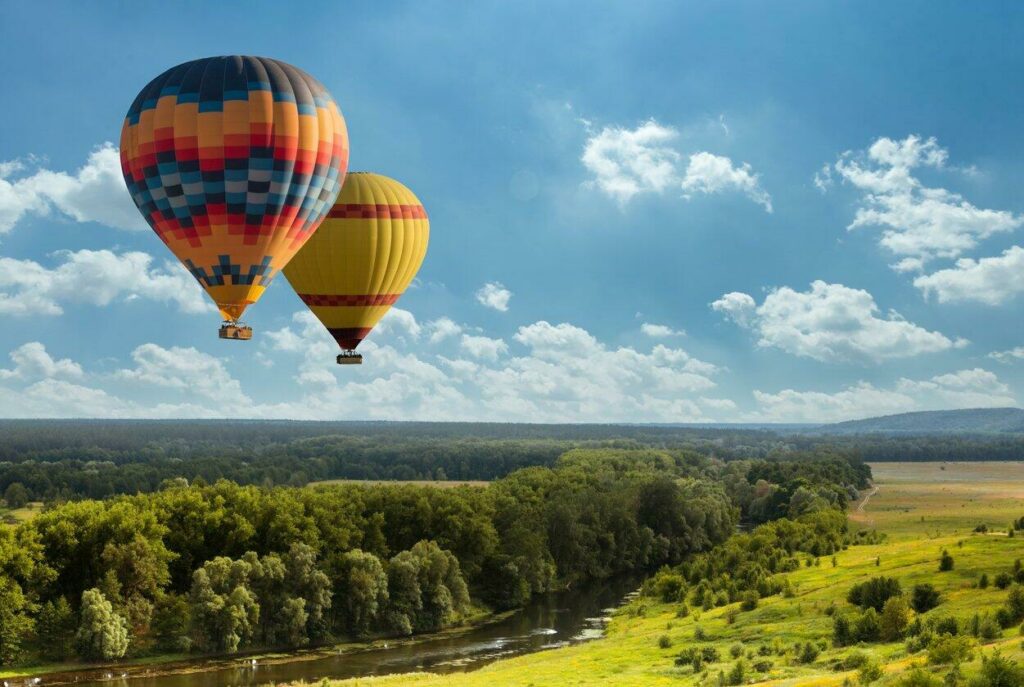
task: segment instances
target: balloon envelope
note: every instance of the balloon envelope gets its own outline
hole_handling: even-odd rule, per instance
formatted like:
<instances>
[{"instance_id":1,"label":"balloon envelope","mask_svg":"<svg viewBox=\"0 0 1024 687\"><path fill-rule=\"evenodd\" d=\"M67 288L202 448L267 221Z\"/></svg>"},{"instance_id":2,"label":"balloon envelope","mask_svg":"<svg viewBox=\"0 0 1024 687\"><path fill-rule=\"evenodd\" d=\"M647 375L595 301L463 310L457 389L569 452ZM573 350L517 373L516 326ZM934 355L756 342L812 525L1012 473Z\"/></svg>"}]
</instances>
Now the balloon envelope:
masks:
<instances>
[{"instance_id":1,"label":"balloon envelope","mask_svg":"<svg viewBox=\"0 0 1024 687\"><path fill-rule=\"evenodd\" d=\"M372 173L350 173L335 204L314 235L285 268L285 276L298 295L335 338L341 348L348 351L354 350L411 283L425 256L429 237L429 221L421 202L408 188L393 179Z\"/></svg>"},{"instance_id":2,"label":"balloon envelope","mask_svg":"<svg viewBox=\"0 0 1024 687\"><path fill-rule=\"evenodd\" d=\"M248 305L257 301L271 280L309 238L333 204L348 168L349 146L345 122L335 101L317 80L291 65L269 58L230 56L207 58L181 64L161 74L141 91L129 109L122 129L120 150L123 175L136 205L156 233L202 285L227 320L237 320Z\"/></svg>"}]
</instances>

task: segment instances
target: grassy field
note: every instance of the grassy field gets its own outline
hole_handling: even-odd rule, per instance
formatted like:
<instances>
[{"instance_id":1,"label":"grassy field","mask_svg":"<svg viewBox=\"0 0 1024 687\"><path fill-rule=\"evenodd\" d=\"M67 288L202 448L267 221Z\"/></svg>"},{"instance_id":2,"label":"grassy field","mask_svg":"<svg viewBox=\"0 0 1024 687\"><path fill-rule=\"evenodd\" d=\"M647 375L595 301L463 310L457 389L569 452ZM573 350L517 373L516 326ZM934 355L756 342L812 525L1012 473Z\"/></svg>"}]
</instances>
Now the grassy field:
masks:
<instances>
[{"instance_id":1,"label":"grassy field","mask_svg":"<svg viewBox=\"0 0 1024 687\"><path fill-rule=\"evenodd\" d=\"M10 510L0 506L0 524L5 524L16 525L32 519L41 512L43 504L40 502L32 502L21 508Z\"/></svg>"},{"instance_id":2,"label":"grassy field","mask_svg":"<svg viewBox=\"0 0 1024 687\"><path fill-rule=\"evenodd\" d=\"M677 619L677 606L642 600L627 606L612 619L606 639L500 661L470 673L447 675L416 674L354 680L339 684L373 687L399 685L459 687L577 685L631 686L717 684L719 672L731 668L730 648L738 644L745 656L764 644L791 648L796 642L820 642L827 645L813 664L796 663L791 652L767 657L774 664L767 673L748 674L748 682L773 685L841 685L848 680L856 684L857 672L833 669L834 664L854 651L868 653L886 668L879 685L895 684L904 670L925 660L925 653L908 654L903 642L836 649L831 646L832 619L824 612L829 605L846 606L845 597L851 585L880 574L898 578L906 591L917 583L930 582L941 592L943 601L930 615L970 617L975 612L995 611L1008 594L993 587L983 590L974 587L979 575L1010 571L1016 558L1024 558L1024 536L1006 537L1008 522L1024 514L1024 464L886 464L872 465L878 489L859 512L854 508L850 516L856 527L872 527L887 534L884 544L852 547L832 559L821 558L817 567L804 567L787 575L796 594L791 598L776 596L762 600L754 611L737 613L734 623L727 622L728 612L737 610L737 604ZM714 644L723 658L703 675L693 675L690 668L675 668L673 658L694 641L698 625L708 638L699 644ZM999 648L1005 656L1024 661L1024 650L1017 628L1010 628L1001 637L976 648L973 661L962 666L966 676L977 670L981 656ZM955 557L955 570L939 574L937 562L944 548ZM982 522L997 530L988 534L973 534L974 527ZM672 646L660 649L659 639L665 635ZM949 668L935 669L940 676Z\"/></svg>"}]
</instances>

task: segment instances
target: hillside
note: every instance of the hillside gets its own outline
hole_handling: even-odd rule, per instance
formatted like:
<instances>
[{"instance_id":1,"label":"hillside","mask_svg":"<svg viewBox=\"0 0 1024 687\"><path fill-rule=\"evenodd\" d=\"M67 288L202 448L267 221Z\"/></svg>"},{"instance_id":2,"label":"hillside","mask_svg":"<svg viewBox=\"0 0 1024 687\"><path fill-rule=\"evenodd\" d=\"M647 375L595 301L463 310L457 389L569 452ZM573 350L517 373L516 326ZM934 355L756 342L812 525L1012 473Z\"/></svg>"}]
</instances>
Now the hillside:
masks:
<instances>
[{"instance_id":1,"label":"hillside","mask_svg":"<svg viewBox=\"0 0 1024 687\"><path fill-rule=\"evenodd\" d=\"M882 433L897 434L923 434L950 433L963 434L1024 433L1024 410L1017 408L981 408L940 411L929 411L906 413L831 424L808 430L803 433L838 435Z\"/></svg>"}]
</instances>

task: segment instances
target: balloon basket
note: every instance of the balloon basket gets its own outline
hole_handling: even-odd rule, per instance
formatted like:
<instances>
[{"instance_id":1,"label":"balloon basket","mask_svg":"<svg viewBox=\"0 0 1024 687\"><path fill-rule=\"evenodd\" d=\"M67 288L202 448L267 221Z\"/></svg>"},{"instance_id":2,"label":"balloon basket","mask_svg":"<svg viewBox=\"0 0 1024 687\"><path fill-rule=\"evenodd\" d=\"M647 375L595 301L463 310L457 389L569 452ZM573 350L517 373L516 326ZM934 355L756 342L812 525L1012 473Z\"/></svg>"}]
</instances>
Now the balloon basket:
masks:
<instances>
[{"instance_id":1,"label":"balloon basket","mask_svg":"<svg viewBox=\"0 0 1024 687\"><path fill-rule=\"evenodd\" d=\"M342 365L355 365L362 364L362 355L351 351L349 351L338 355L336 359L337 364Z\"/></svg>"},{"instance_id":2,"label":"balloon basket","mask_svg":"<svg viewBox=\"0 0 1024 687\"><path fill-rule=\"evenodd\" d=\"M252 328L240 323L225 323L220 327L219 334L219 338L231 340L250 340L252 337Z\"/></svg>"}]
</instances>

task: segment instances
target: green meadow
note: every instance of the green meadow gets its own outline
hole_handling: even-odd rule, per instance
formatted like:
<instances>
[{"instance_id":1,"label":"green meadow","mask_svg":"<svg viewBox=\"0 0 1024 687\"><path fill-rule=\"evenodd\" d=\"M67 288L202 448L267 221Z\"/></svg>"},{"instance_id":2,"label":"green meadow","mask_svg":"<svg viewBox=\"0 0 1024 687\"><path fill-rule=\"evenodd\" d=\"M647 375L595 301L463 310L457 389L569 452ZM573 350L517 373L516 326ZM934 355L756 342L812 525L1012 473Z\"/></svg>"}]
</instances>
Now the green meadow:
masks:
<instances>
[{"instance_id":1,"label":"green meadow","mask_svg":"<svg viewBox=\"0 0 1024 687\"><path fill-rule=\"evenodd\" d=\"M907 596L915 584L930 583L941 593L941 603L922 618L955 616L965 622L976 613L993 613L1005 603L1009 591L990 586L978 589L979 576L1012 573L1016 559L1024 558L1024 536L1006 536L1010 522L1024 515L1024 463L887 463L872 465L877 489L864 504L854 504L850 513L851 529L874 529L885 534L883 543L851 546L833 557L811 558L804 554L800 569L784 574L791 592L761 599L754 611L741 611L738 602L708 611L693 610L679 618L680 604L660 604L645 596L618 610L602 640L499 661L473 672L444 675L418 674L350 680L339 685L398 685L470 687L501 685L540 687L550 685L719 685L741 656L746 667L743 683L779 685L830 685L859 684L859 671L845 667L857 653L880 666L883 672L872 684L897 685L912 666L923 665L940 680L951 671L948 665L926 666L927 650L910 653L904 641L837 648L832 644L833 611L853 608L845 599L852 585L880 575L897 578ZM1023 639L1015 625L989 640L970 639L973 657L959 667L966 680L978 671L982 658L998 650L1005 657L1024 661ZM721 659L706 664L701 672L675 665L675 656L692 646L713 646ZM954 557L953 570L939 573L939 559L944 549ZM809 662L798 650L809 642L819 651ZM987 532L974 532L979 525L986 525Z\"/></svg>"}]
</instances>

